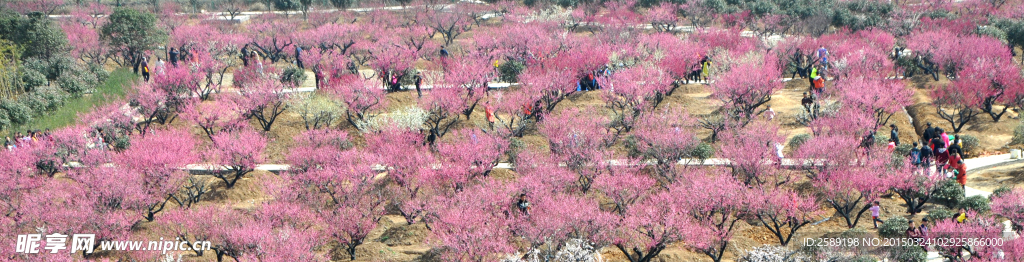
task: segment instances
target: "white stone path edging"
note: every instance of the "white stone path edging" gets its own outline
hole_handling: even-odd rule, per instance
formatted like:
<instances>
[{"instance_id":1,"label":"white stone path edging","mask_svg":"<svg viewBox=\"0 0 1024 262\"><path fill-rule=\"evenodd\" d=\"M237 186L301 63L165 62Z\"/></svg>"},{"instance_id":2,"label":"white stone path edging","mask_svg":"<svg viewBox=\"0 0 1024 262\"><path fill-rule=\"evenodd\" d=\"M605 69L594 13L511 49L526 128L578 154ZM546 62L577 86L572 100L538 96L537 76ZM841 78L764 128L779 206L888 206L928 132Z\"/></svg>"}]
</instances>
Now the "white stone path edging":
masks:
<instances>
[{"instance_id":1,"label":"white stone path edging","mask_svg":"<svg viewBox=\"0 0 1024 262\"><path fill-rule=\"evenodd\" d=\"M1018 160L1010 159L1010 154L1006 154L965 160L963 164L967 165L968 172L975 170L1010 164L1024 163L1024 160ZM686 166L726 166L730 164L729 159L709 159L705 160L691 159L682 159L676 164ZM256 166L256 170L272 172L277 172L288 171L290 165L286 164L260 164ZM216 170L207 165L201 164L192 164L186 165L183 169L189 171L197 171L199 172ZM782 159L782 166L789 167L794 167L799 166L798 160L792 159ZM611 166L627 165L628 161L624 160L610 160L606 162ZM493 168L504 169L513 169L512 163L499 163ZM384 171L384 166L377 165L373 170ZM652 164L650 160L644 164ZM989 192L983 196L988 197ZM975 194L968 194L969 197Z\"/></svg>"}]
</instances>

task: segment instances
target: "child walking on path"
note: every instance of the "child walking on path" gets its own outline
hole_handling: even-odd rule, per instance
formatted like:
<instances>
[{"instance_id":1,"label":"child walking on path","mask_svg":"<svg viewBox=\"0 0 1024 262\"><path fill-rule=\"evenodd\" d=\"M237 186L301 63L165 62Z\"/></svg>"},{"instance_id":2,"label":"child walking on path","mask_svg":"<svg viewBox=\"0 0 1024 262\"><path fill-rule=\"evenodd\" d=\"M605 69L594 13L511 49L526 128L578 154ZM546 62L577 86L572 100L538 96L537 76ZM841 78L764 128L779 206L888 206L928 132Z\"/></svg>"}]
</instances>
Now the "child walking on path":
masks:
<instances>
[{"instance_id":1,"label":"child walking on path","mask_svg":"<svg viewBox=\"0 0 1024 262\"><path fill-rule=\"evenodd\" d=\"M878 228L878 222L885 222L880 219L880 212L881 210L879 201L875 201L873 206L868 210L871 211L873 226L874 224L874 228Z\"/></svg>"}]
</instances>

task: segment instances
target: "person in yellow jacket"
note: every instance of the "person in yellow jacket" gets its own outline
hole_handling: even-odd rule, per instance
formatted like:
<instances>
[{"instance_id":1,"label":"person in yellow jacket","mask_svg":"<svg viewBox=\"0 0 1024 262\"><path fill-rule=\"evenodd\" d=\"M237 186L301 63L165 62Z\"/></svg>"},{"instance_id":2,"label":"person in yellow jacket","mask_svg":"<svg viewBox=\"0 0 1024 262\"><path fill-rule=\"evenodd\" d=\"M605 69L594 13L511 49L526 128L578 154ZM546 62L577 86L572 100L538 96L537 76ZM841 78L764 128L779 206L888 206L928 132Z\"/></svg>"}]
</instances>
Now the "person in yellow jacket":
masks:
<instances>
[{"instance_id":1,"label":"person in yellow jacket","mask_svg":"<svg viewBox=\"0 0 1024 262\"><path fill-rule=\"evenodd\" d=\"M712 63L710 59L706 56L702 59L701 63L702 67L701 66L702 71L702 75L705 81L709 81L710 70L712 65Z\"/></svg>"}]
</instances>

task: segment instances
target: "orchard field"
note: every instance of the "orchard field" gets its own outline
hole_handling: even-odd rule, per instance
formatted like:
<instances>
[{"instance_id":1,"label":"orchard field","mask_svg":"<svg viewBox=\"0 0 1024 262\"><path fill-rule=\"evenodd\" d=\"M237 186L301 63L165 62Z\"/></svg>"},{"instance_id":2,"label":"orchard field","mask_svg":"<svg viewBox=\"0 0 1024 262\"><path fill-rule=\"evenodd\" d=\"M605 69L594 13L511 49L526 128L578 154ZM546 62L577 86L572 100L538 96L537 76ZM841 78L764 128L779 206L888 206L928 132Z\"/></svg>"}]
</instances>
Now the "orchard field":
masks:
<instances>
[{"instance_id":1,"label":"orchard field","mask_svg":"<svg viewBox=\"0 0 1024 262\"><path fill-rule=\"evenodd\" d=\"M1024 72L1024 3L1019 0L906 1L832 0L450 1L243 0L131 1L0 0L0 129L6 138L0 159L0 261L630 261L1024 261L1024 240L1018 239L1024 219L1024 165L1015 159L983 167L963 163L1024 150ZM137 251L101 250L102 241L153 241L210 241L210 250ZM903 243L886 247L808 246L807 238L905 238L934 244ZM95 234L92 251L49 250L73 234ZM935 244L949 238L999 239L998 246L969 242ZM26 252L26 234L42 234L37 253ZM921 152L924 141L935 145L935 158Z\"/></svg>"}]
</instances>

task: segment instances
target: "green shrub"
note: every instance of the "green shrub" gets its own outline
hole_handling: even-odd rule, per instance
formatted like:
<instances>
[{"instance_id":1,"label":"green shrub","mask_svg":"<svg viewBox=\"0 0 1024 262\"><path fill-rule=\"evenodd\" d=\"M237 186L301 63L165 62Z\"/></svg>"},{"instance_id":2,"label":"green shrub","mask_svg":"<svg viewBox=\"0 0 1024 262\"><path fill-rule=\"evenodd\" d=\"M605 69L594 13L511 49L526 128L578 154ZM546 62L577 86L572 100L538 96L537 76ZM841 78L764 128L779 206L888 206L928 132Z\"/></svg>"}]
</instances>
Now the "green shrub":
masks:
<instances>
[{"instance_id":1,"label":"green shrub","mask_svg":"<svg viewBox=\"0 0 1024 262\"><path fill-rule=\"evenodd\" d=\"M399 83L404 86L415 85L415 76L420 74L422 78L423 73L418 70L414 68L410 68L406 70L405 71L399 79Z\"/></svg>"},{"instance_id":2,"label":"green shrub","mask_svg":"<svg viewBox=\"0 0 1024 262\"><path fill-rule=\"evenodd\" d=\"M1024 145L1024 121L1022 121L1014 130L1012 138L1010 142L1011 145ZM1024 118L1021 119L1024 120Z\"/></svg>"},{"instance_id":3,"label":"green shrub","mask_svg":"<svg viewBox=\"0 0 1024 262\"><path fill-rule=\"evenodd\" d=\"M501 64L498 68L500 75L500 80L504 82L515 83L519 81L519 76L525 68L525 65L519 61L513 60Z\"/></svg>"},{"instance_id":4,"label":"green shrub","mask_svg":"<svg viewBox=\"0 0 1024 262\"><path fill-rule=\"evenodd\" d=\"M1011 192L1013 189L1012 187L1003 185L999 187L993 191L991 195L989 197L990 200L997 197L1002 196L1003 194Z\"/></svg>"},{"instance_id":5,"label":"green shrub","mask_svg":"<svg viewBox=\"0 0 1024 262\"><path fill-rule=\"evenodd\" d=\"M623 146L627 149L627 153L629 157L634 158L641 157L644 152L639 151L639 142L637 137L633 135L628 135L623 141Z\"/></svg>"},{"instance_id":6,"label":"green shrub","mask_svg":"<svg viewBox=\"0 0 1024 262\"><path fill-rule=\"evenodd\" d=\"M294 86L300 86L304 82L306 78L305 71L297 67L288 67L281 73L280 78L281 82L287 84Z\"/></svg>"},{"instance_id":7,"label":"green shrub","mask_svg":"<svg viewBox=\"0 0 1024 262\"><path fill-rule=\"evenodd\" d=\"M12 128L12 124L8 116L8 112L4 109L0 107L0 130L7 130L11 128Z\"/></svg>"},{"instance_id":8,"label":"green shrub","mask_svg":"<svg viewBox=\"0 0 1024 262\"><path fill-rule=\"evenodd\" d=\"M505 152L508 158L508 162L512 163L516 163L518 159L519 154L524 150L526 146L525 142L518 138L512 137L509 142L509 145Z\"/></svg>"},{"instance_id":9,"label":"green shrub","mask_svg":"<svg viewBox=\"0 0 1024 262\"><path fill-rule=\"evenodd\" d=\"M38 71L32 69L26 68L22 68L21 76L21 80L24 85L25 89L23 90L29 91L33 90L37 87L42 86L47 84L46 76Z\"/></svg>"},{"instance_id":10,"label":"green shrub","mask_svg":"<svg viewBox=\"0 0 1024 262\"><path fill-rule=\"evenodd\" d=\"M946 179L939 182L940 184L933 193L933 198L937 201L943 204L947 207L952 208L958 205L964 198L964 190L961 185L957 183L955 179Z\"/></svg>"},{"instance_id":11,"label":"green shrub","mask_svg":"<svg viewBox=\"0 0 1024 262\"><path fill-rule=\"evenodd\" d=\"M912 146L911 144L903 143L902 143L894 149L894 154L903 157L909 156Z\"/></svg>"},{"instance_id":12,"label":"green shrub","mask_svg":"<svg viewBox=\"0 0 1024 262\"><path fill-rule=\"evenodd\" d=\"M714 149L709 143L701 142L690 151L690 156L699 159L708 159L714 156Z\"/></svg>"},{"instance_id":13,"label":"green shrub","mask_svg":"<svg viewBox=\"0 0 1024 262\"><path fill-rule=\"evenodd\" d=\"M876 146L883 146L881 147L887 146L889 138L889 136L877 134L877 132L874 137L874 142Z\"/></svg>"},{"instance_id":14,"label":"green shrub","mask_svg":"<svg viewBox=\"0 0 1024 262\"><path fill-rule=\"evenodd\" d=\"M99 83L103 83L107 81L107 80L110 76L110 72L104 70L102 66L97 64L90 64L87 66L87 70L95 76L97 82Z\"/></svg>"},{"instance_id":15,"label":"green shrub","mask_svg":"<svg viewBox=\"0 0 1024 262\"><path fill-rule=\"evenodd\" d=\"M77 68L75 61L70 58L70 56L56 56L49 59L33 58L26 59L22 65L26 69L35 71L44 75L49 80L55 80L67 73L75 73L83 70Z\"/></svg>"},{"instance_id":16,"label":"green shrub","mask_svg":"<svg viewBox=\"0 0 1024 262\"><path fill-rule=\"evenodd\" d=\"M125 135L116 138L113 143L110 144L113 146L113 149L118 151L122 151L130 147L130 137Z\"/></svg>"},{"instance_id":17,"label":"green shrub","mask_svg":"<svg viewBox=\"0 0 1024 262\"><path fill-rule=\"evenodd\" d=\"M49 67L49 63L41 59L35 58L29 58L25 59L21 65L23 70L29 70L37 72L41 74L45 77L50 80L54 80L49 77L50 70Z\"/></svg>"},{"instance_id":18,"label":"green shrub","mask_svg":"<svg viewBox=\"0 0 1024 262\"><path fill-rule=\"evenodd\" d=\"M114 128L108 127L102 129L101 135L106 142L110 144L113 149L119 151L126 149L130 146L130 137L127 135L130 130L126 130L119 128Z\"/></svg>"},{"instance_id":19,"label":"green shrub","mask_svg":"<svg viewBox=\"0 0 1024 262\"><path fill-rule=\"evenodd\" d=\"M995 26L980 26L977 30L977 34L990 36L994 38L999 40L1005 44L1007 43L1007 33Z\"/></svg>"},{"instance_id":20,"label":"green shrub","mask_svg":"<svg viewBox=\"0 0 1024 262\"><path fill-rule=\"evenodd\" d=\"M862 255L850 259L849 262L877 262L877 260L873 257L866 255Z\"/></svg>"},{"instance_id":21,"label":"green shrub","mask_svg":"<svg viewBox=\"0 0 1024 262\"><path fill-rule=\"evenodd\" d=\"M16 101L12 100L5 100L0 102L0 109L4 109L7 113L7 117L12 125L23 125L27 123L32 120L32 112L30 108Z\"/></svg>"},{"instance_id":22,"label":"green shrub","mask_svg":"<svg viewBox=\"0 0 1024 262\"><path fill-rule=\"evenodd\" d=\"M333 125L334 122L341 117L340 113L341 109L340 105L336 102L322 95L312 95L308 97L297 98L291 102L291 106L297 110L304 123L307 130L312 129L316 129L327 128Z\"/></svg>"},{"instance_id":23,"label":"green shrub","mask_svg":"<svg viewBox=\"0 0 1024 262\"><path fill-rule=\"evenodd\" d=\"M53 57L48 60L50 72L46 73L48 77L55 79L61 76L68 74L88 74L87 70L78 65L68 54L64 56L57 56Z\"/></svg>"},{"instance_id":24,"label":"green shrub","mask_svg":"<svg viewBox=\"0 0 1024 262\"><path fill-rule=\"evenodd\" d=\"M979 213L984 213L990 210L989 202L988 198L978 195L968 197L959 202L957 206L959 208L973 210Z\"/></svg>"},{"instance_id":25,"label":"green shrub","mask_svg":"<svg viewBox=\"0 0 1024 262\"><path fill-rule=\"evenodd\" d=\"M932 222L945 220L952 218L957 214L955 212L949 209L942 207L937 207L937 208L930 210L926 216L927 219Z\"/></svg>"},{"instance_id":26,"label":"green shrub","mask_svg":"<svg viewBox=\"0 0 1024 262\"><path fill-rule=\"evenodd\" d=\"M927 261L927 254L925 250L921 247L917 245L896 245L888 248L887 256L889 259L889 261L912 262L923 262Z\"/></svg>"},{"instance_id":27,"label":"green shrub","mask_svg":"<svg viewBox=\"0 0 1024 262\"><path fill-rule=\"evenodd\" d=\"M811 139L811 135L809 134L798 134L791 139L787 146L788 147L789 147L791 151L795 152L805 143Z\"/></svg>"},{"instance_id":28,"label":"green shrub","mask_svg":"<svg viewBox=\"0 0 1024 262\"><path fill-rule=\"evenodd\" d=\"M64 92L53 87L43 86L32 92L25 94L18 98L19 102L20 103L25 105L31 109L34 115L38 116L47 112L56 110L64 104L66 97Z\"/></svg>"},{"instance_id":29,"label":"green shrub","mask_svg":"<svg viewBox=\"0 0 1024 262\"><path fill-rule=\"evenodd\" d=\"M956 136L961 140L962 149L965 155L964 158L966 158L969 156L974 156L978 153L980 153L976 151L980 148L979 145L980 142L978 138L970 135L961 134Z\"/></svg>"},{"instance_id":30,"label":"green shrub","mask_svg":"<svg viewBox=\"0 0 1024 262\"><path fill-rule=\"evenodd\" d=\"M918 67L917 67L913 56L901 56L895 61L896 66L903 70L905 77L912 77L917 74L922 70Z\"/></svg>"},{"instance_id":31,"label":"green shrub","mask_svg":"<svg viewBox=\"0 0 1024 262\"><path fill-rule=\"evenodd\" d=\"M63 75L56 80L59 87L73 97L80 97L87 92L90 88L86 80L82 79L77 75Z\"/></svg>"},{"instance_id":32,"label":"green shrub","mask_svg":"<svg viewBox=\"0 0 1024 262\"><path fill-rule=\"evenodd\" d=\"M879 236L886 238L894 238L903 237L909 227L908 222L906 218L900 216L896 216L885 220L883 224L878 229Z\"/></svg>"}]
</instances>

